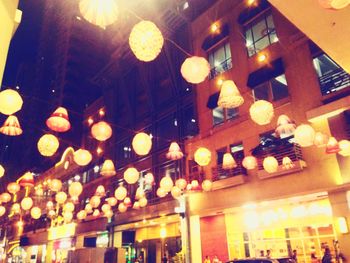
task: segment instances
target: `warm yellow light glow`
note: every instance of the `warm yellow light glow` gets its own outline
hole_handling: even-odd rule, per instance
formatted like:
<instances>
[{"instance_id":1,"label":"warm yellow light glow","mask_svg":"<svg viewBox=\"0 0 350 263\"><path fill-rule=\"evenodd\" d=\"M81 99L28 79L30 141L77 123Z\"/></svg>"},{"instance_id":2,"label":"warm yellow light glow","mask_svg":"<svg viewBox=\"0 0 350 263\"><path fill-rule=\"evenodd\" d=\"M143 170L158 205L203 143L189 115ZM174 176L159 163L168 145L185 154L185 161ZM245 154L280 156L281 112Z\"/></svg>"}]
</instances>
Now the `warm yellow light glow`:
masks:
<instances>
[{"instance_id":1,"label":"warm yellow light glow","mask_svg":"<svg viewBox=\"0 0 350 263\"><path fill-rule=\"evenodd\" d=\"M212 182L209 180L207 179L202 182L202 187L203 191L207 192L212 190Z\"/></svg>"},{"instance_id":2,"label":"warm yellow light glow","mask_svg":"<svg viewBox=\"0 0 350 263\"><path fill-rule=\"evenodd\" d=\"M116 199L120 201L124 200L127 195L127 190L123 185L119 185L117 189L116 189L114 194L115 194Z\"/></svg>"},{"instance_id":3,"label":"warm yellow light glow","mask_svg":"<svg viewBox=\"0 0 350 263\"><path fill-rule=\"evenodd\" d=\"M253 156L247 156L243 159L242 163L243 167L247 169L247 170L251 170L256 168L257 166L257 159Z\"/></svg>"},{"instance_id":4,"label":"warm yellow light glow","mask_svg":"<svg viewBox=\"0 0 350 263\"><path fill-rule=\"evenodd\" d=\"M44 134L39 140L37 144L38 150L41 155L49 157L55 154L57 150L59 147L59 142L56 136L55 136L51 134Z\"/></svg>"},{"instance_id":5,"label":"warm yellow light glow","mask_svg":"<svg viewBox=\"0 0 350 263\"><path fill-rule=\"evenodd\" d=\"M218 31L219 27L220 26L216 23L213 23L210 28L211 32L214 33Z\"/></svg>"},{"instance_id":6,"label":"warm yellow light glow","mask_svg":"<svg viewBox=\"0 0 350 263\"><path fill-rule=\"evenodd\" d=\"M261 63L267 60L267 55L263 53L259 54L258 53L257 60Z\"/></svg>"},{"instance_id":7,"label":"warm yellow light glow","mask_svg":"<svg viewBox=\"0 0 350 263\"><path fill-rule=\"evenodd\" d=\"M252 104L249 110L251 119L256 123L259 125L264 125L269 124L274 116L274 109L272 103L269 102L264 100L258 100Z\"/></svg>"},{"instance_id":8,"label":"warm yellow light glow","mask_svg":"<svg viewBox=\"0 0 350 263\"><path fill-rule=\"evenodd\" d=\"M90 152L88 150L82 149L78 149L78 150L74 152L74 157L73 157L76 164L78 164L80 166L84 166L88 165L91 161L92 160L92 156Z\"/></svg>"},{"instance_id":9,"label":"warm yellow light glow","mask_svg":"<svg viewBox=\"0 0 350 263\"><path fill-rule=\"evenodd\" d=\"M171 190L174 185L172 178L169 176L165 176L161 179L160 183L160 187L167 192L170 192Z\"/></svg>"},{"instance_id":10,"label":"warm yellow light glow","mask_svg":"<svg viewBox=\"0 0 350 263\"><path fill-rule=\"evenodd\" d=\"M129 37L129 43L130 47L136 58L142 61L148 62L154 60L160 53L164 43L164 39L162 34L158 27L154 23L150 21L141 21L134 26Z\"/></svg>"},{"instance_id":11,"label":"warm yellow light glow","mask_svg":"<svg viewBox=\"0 0 350 263\"><path fill-rule=\"evenodd\" d=\"M286 170L294 168L295 165L291 159L287 156L285 156L284 158L283 156L282 163L282 168Z\"/></svg>"},{"instance_id":12,"label":"warm yellow light glow","mask_svg":"<svg viewBox=\"0 0 350 263\"><path fill-rule=\"evenodd\" d=\"M71 126L68 115L67 109L63 107L58 107L51 115L48 119L47 118L46 125L52 130L58 132L65 132L69 130Z\"/></svg>"},{"instance_id":13,"label":"warm yellow light glow","mask_svg":"<svg viewBox=\"0 0 350 263\"><path fill-rule=\"evenodd\" d=\"M112 207L116 206L118 202L118 200L114 197L110 197L106 199L108 204Z\"/></svg>"},{"instance_id":14,"label":"warm yellow light glow","mask_svg":"<svg viewBox=\"0 0 350 263\"><path fill-rule=\"evenodd\" d=\"M162 227L160 230L160 237L163 239L167 237L167 232L165 227Z\"/></svg>"},{"instance_id":15,"label":"warm yellow light glow","mask_svg":"<svg viewBox=\"0 0 350 263\"><path fill-rule=\"evenodd\" d=\"M81 183L79 182L74 182L70 184L69 187L68 191L70 196L73 198L77 199L79 197L83 190L83 187Z\"/></svg>"},{"instance_id":16,"label":"warm yellow light glow","mask_svg":"<svg viewBox=\"0 0 350 263\"><path fill-rule=\"evenodd\" d=\"M105 160L103 164L101 169L100 174L105 177L110 177L116 175L115 167L113 161L108 159L106 160Z\"/></svg>"},{"instance_id":17,"label":"warm yellow light glow","mask_svg":"<svg viewBox=\"0 0 350 263\"><path fill-rule=\"evenodd\" d=\"M146 184L152 185L153 183L154 185L154 175L150 172L148 172L144 177Z\"/></svg>"},{"instance_id":18,"label":"warm yellow light glow","mask_svg":"<svg viewBox=\"0 0 350 263\"><path fill-rule=\"evenodd\" d=\"M117 20L118 16L118 8L116 0L81 0L79 4L79 8L82 15L87 21L104 29L107 26L113 24Z\"/></svg>"},{"instance_id":19,"label":"warm yellow light glow","mask_svg":"<svg viewBox=\"0 0 350 263\"><path fill-rule=\"evenodd\" d=\"M120 213L123 213L127 211L127 207L124 203L120 203L118 206L118 209Z\"/></svg>"},{"instance_id":20,"label":"warm yellow light glow","mask_svg":"<svg viewBox=\"0 0 350 263\"><path fill-rule=\"evenodd\" d=\"M99 146L96 150L96 152L99 156L100 155L103 153L103 149L100 147Z\"/></svg>"},{"instance_id":21,"label":"warm yellow light glow","mask_svg":"<svg viewBox=\"0 0 350 263\"><path fill-rule=\"evenodd\" d=\"M103 185L99 185L96 189L95 194L97 196L104 197L106 194L105 187Z\"/></svg>"},{"instance_id":22,"label":"warm yellow light glow","mask_svg":"<svg viewBox=\"0 0 350 263\"><path fill-rule=\"evenodd\" d=\"M5 172L5 170L3 166L1 164L0 167L0 178L4 176Z\"/></svg>"},{"instance_id":23,"label":"warm yellow light glow","mask_svg":"<svg viewBox=\"0 0 350 263\"><path fill-rule=\"evenodd\" d=\"M4 206L0 206L0 217L2 217L6 212L6 208Z\"/></svg>"},{"instance_id":24,"label":"warm yellow light glow","mask_svg":"<svg viewBox=\"0 0 350 263\"><path fill-rule=\"evenodd\" d=\"M231 153L225 153L223 157L222 169L223 168L225 170L233 169L233 168L237 167L237 164L233 157Z\"/></svg>"},{"instance_id":25,"label":"warm yellow light glow","mask_svg":"<svg viewBox=\"0 0 350 263\"><path fill-rule=\"evenodd\" d=\"M16 136L21 135L23 131L16 116L10 115L5 121L2 127L0 127L0 132L3 134L10 136Z\"/></svg>"},{"instance_id":26,"label":"warm yellow light glow","mask_svg":"<svg viewBox=\"0 0 350 263\"><path fill-rule=\"evenodd\" d=\"M20 188L19 184L18 184L14 182L10 183L9 183L7 187L7 191L12 194L16 194L20 189Z\"/></svg>"},{"instance_id":27,"label":"warm yellow light glow","mask_svg":"<svg viewBox=\"0 0 350 263\"><path fill-rule=\"evenodd\" d=\"M180 178L176 180L175 185L178 187L182 190L186 189L187 183L187 182L184 178Z\"/></svg>"},{"instance_id":28,"label":"warm yellow light glow","mask_svg":"<svg viewBox=\"0 0 350 263\"><path fill-rule=\"evenodd\" d=\"M99 112L100 117L101 117L105 116L105 113L104 109L100 109Z\"/></svg>"},{"instance_id":29,"label":"warm yellow light glow","mask_svg":"<svg viewBox=\"0 0 350 263\"><path fill-rule=\"evenodd\" d=\"M89 202L92 207L92 208L96 208L100 205L101 201L100 197L96 196L92 196L89 201Z\"/></svg>"},{"instance_id":30,"label":"warm yellow light glow","mask_svg":"<svg viewBox=\"0 0 350 263\"><path fill-rule=\"evenodd\" d=\"M210 71L210 65L208 61L205 58L196 56L192 56L192 57L187 58L183 63L181 67L181 73L184 79L188 82L194 84L198 84L204 81L207 76L209 75Z\"/></svg>"},{"instance_id":31,"label":"warm yellow light glow","mask_svg":"<svg viewBox=\"0 0 350 263\"><path fill-rule=\"evenodd\" d=\"M39 219L41 216L41 209L38 207L34 207L32 208L30 214L31 212L31 217L34 219Z\"/></svg>"},{"instance_id":32,"label":"warm yellow light glow","mask_svg":"<svg viewBox=\"0 0 350 263\"><path fill-rule=\"evenodd\" d=\"M253 6L251 5L255 4L256 0L246 0L248 6Z\"/></svg>"},{"instance_id":33,"label":"warm yellow light glow","mask_svg":"<svg viewBox=\"0 0 350 263\"><path fill-rule=\"evenodd\" d=\"M182 192L180 188L176 186L173 186L171 189L171 193L172 197L176 199L177 198L181 196Z\"/></svg>"},{"instance_id":34,"label":"warm yellow light glow","mask_svg":"<svg viewBox=\"0 0 350 263\"><path fill-rule=\"evenodd\" d=\"M144 197L139 200L140 207L146 207L148 202L147 198Z\"/></svg>"},{"instance_id":35,"label":"warm yellow light glow","mask_svg":"<svg viewBox=\"0 0 350 263\"><path fill-rule=\"evenodd\" d=\"M167 194L167 193L164 189L160 188L158 188L156 192L157 196L161 198L166 196Z\"/></svg>"},{"instance_id":36,"label":"warm yellow light glow","mask_svg":"<svg viewBox=\"0 0 350 263\"><path fill-rule=\"evenodd\" d=\"M67 194L64 192L58 192L55 197L56 202L59 204L63 204L67 199Z\"/></svg>"},{"instance_id":37,"label":"warm yellow light glow","mask_svg":"<svg viewBox=\"0 0 350 263\"><path fill-rule=\"evenodd\" d=\"M293 122L291 120L287 115L280 115L277 122L277 126L275 130L277 136L281 137L282 138L288 137L294 134L295 128L296 130L296 124Z\"/></svg>"},{"instance_id":38,"label":"warm yellow light glow","mask_svg":"<svg viewBox=\"0 0 350 263\"><path fill-rule=\"evenodd\" d=\"M350 0L319 0L319 4L324 8L331 9L335 9L337 10L342 9L346 7L350 4Z\"/></svg>"},{"instance_id":39,"label":"warm yellow light glow","mask_svg":"<svg viewBox=\"0 0 350 263\"><path fill-rule=\"evenodd\" d=\"M135 184L139 179L139 173L137 169L133 167L129 167L124 173L124 180L129 184Z\"/></svg>"},{"instance_id":40,"label":"warm yellow light glow","mask_svg":"<svg viewBox=\"0 0 350 263\"><path fill-rule=\"evenodd\" d=\"M207 148L201 147L199 148L198 148L194 154L194 159L197 164L201 166L206 166L210 163L211 159L211 153Z\"/></svg>"},{"instance_id":41,"label":"warm yellow light glow","mask_svg":"<svg viewBox=\"0 0 350 263\"><path fill-rule=\"evenodd\" d=\"M11 201L11 196L10 194L5 192L4 194L3 192L0 196L0 202L3 203L9 203L7 202Z\"/></svg>"},{"instance_id":42,"label":"warm yellow light glow","mask_svg":"<svg viewBox=\"0 0 350 263\"><path fill-rule=\"evenodd\" d=\"M348 140L342 140L339 142L339 146L340 150L338 153L343 156L345 157L350 156L350 141Z\"/></svg>"},{"instance_id":43,"label":"warm yellow light glow","mask_svg":"<svg viewBox=\"0 0 350 263\"><path fill-rule=\"evenodd\" d=\"M326 153L330 154L333 153L337 153L341 150L340 149L338 142L334 137L330 137L327 143L326 148Z\"/></svg>"},{"instance_id":44,"label":"warm yellow light glow","mask_svg":"<svg viewBox=\"0 0 350 263\"><path fill-rule=\"evenodd\" d=\"M314 145L318 147L318 148L325 147L326 147L327 143L328 143L329 139L328 135L325 134L321 132L316 132L315 135L314 141Z\"/></svg>"},{"instance_id":45,"label":"warm yellow light glow","mask_svg":"<svg viewBox=\"0 0 350 263\"><path fill-rule=\"evenodd\" d=\"M177 142L172 142L170 145L169 149L166 155L167 158L171 160L178 160L182 158L183 158L183 154L180 147Z\"/></svg>"},{"instance_id":46,"label":"warm yellow light glow","mask_svg":"<svg viewBox=\"0 0 350 263\"><path fill-rule=\"evenodd\" d=\"M105 141L109 139L112 135L112 130L111 126L107 123L103 121L101 121L99 122L94 124L91 128L91 133L94 138L99 141Z\"/></svg>"},{"instance_id":47,"label":"warm yellow light glow","mask_svg":"<svg viewBox=\"0 0 350 263\"><path fill-rule=\"evenodd\" d=\"M17 91L11 89L7 89L0 92L0 112L3 114L7 115L11 115L15 113L20 110L21 110L23 103L23 101L21 97Z\"/></svg>"},{"instance_id":48,"label":"warm yellow light glow","mask_svg":"<svg viewBox=\"0 0 350 263\"><path fill-rule=\"evenodd\" d=\"M235 83L231 80L227 80L223 82L220 93L218 101L218 106L222 107L223 108L236 108L240 106L244 103L244 99L241 95Z\"/></svg>"},{"instance_id":49,"label":"warm yellow light glow","mask_svg":"<svg viewBox=\"0 0 350 263\"><path fill-rule=\"evenodd\" d=\"M33 201L32 198L28 197L26 197L22 199L21 204L21 208L26 211L30 210L31 209L33 205Z\"/></svg>"},{"instance_id":50,"label":"warm yellow light glow","mask_svg":"<svg viewBox=\"0 0 350 263\"><path fill-rule=\"evenodd\" d=\"M93 118L91 117L89 117L87 121L89 125L92 125L94 122Z\"/></svg>"},{"instance_id":51,"label":"warm yellow light glow","mask_svg":"<svg viewBox=\"0 0 350 263\"><path fill-rule=\"evenodd\" d=\"M152 141L151 137L148 134L141 132L137 134L133 137L132 144L134 150L136 153L137 154L142 156L146 155L150 152L152 145Z\"/></svg>"},{"instance_id":52,"label":"warm yellow light glow","mask_svg":"<svg viewBox=\"0 0 350 263\"><path fill-rule=\"evenodd\" d=\"M87 212L84 210L82 210L77 213L77 218L78 220L82 220L86 219L87 215Z\"/></svg>"},{"instance_id":53,"label":"warm yellow light glow","mask_svg":"<svg viewBox=\"0 0 350 263\"><path fill-rule=\"evenodd\" d=\"M277 171L278 169L278 162L276 158L272 156L268 156L270 157L266 157L263 162L263 166L265 171L269 173L273 173Z\"/></svg>"},{"instance_id":54,"label":"warm yellow light glow","mask_svg":"<svg viewBox=\"0 0 350 263\"><path fill-rule=\"evenodd\" d=\"M218 78L217 83L217 84L220 88L224 82L224 80L222 78Z\"/></svg>"},{"instance_id":55,"label":"warm yellow light glow","mask_svg":"<svg viewBox=\"0 0 350 263\"><path fill-rule=\"evenodd\" d=\"M61 190L62 186L62 182L58 179L54 179L50 181L49 186L50 190L55 192L59 192Z\"/></svg>"},{"instance_id":56,"label":"warm yellow light glow","mask_svg":"<svg viewBox=\"0 0 350 263\"><path fill-rule=\"evenodd\" d=\"M313 128L309 125L305 124L300 124L296 129L294 133L295 141L302 147L308 147L313 145L315 138L315 132Z\"/></svg>"},{"instance_id":57,"label":"warm yellow light glow","mask_svg":"<svg viewBox=\"0 0 350 263\"><path fill-rule=\"evenodd\" d=\"M339 230L340 233L345 234L349 233L349 231L346 218L344 217L338 217L337 220L337 222Z\"/></svg>"}]
</instances>

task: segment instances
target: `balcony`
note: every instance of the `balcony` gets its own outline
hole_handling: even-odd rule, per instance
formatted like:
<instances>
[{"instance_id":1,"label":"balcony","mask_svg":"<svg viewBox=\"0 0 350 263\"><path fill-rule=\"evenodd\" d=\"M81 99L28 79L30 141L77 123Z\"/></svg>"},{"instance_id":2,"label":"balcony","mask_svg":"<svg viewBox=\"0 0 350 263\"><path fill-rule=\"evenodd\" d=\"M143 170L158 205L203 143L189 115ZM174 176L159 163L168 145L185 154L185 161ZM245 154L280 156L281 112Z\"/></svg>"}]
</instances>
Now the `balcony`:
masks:
<instances>
[{"instance_id":1,"label":"balcony","mask_svg":"<svg viewBox=\"0 0 350 263\"><path fill-rule=\"evenodd\" d=\"M224 61L217 65L216 65L210 70L209 79L213 79L214 78L218 75L231 69L232 67L232 57L228 58Z\"/></svg>"},{"instance_id":2,"label":"balcony","mask_svg":"<svg viewBox=\"0 0 350 263\"><path fill-rule=\"evenodd\" d=\"M221 164L216 166L212 168L212 172L213 190L217 190L219 189L231 187L243 184L245 181L247 173L246 169L242 166L241 162L239 162L236 168L227 170L223 169Z\"/></svg>"},{"instance_id":3,"label":"balcony","mask_svg":"<svg viewBox=\"0 0 350 263\"><path fill-rule=\"evenodd\" d=\"M322 95L324 96L342 89L350 86L350 75L341 68L338 68L324 75L319 77L319 81Z\"/></svg>"}]
</instances>

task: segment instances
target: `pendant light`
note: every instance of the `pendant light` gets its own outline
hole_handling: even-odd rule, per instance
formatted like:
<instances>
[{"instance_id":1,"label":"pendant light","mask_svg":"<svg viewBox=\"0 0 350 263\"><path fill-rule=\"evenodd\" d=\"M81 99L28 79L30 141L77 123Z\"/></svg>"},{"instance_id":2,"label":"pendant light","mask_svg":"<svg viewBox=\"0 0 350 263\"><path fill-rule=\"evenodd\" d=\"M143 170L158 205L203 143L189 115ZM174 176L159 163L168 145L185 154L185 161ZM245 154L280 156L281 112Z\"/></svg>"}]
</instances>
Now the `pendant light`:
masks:
<instances>
[{"instance_id":1,"label":"pendant light","mask_svg":"<svg viewBox=\"0 0 350 263\"><path fill-rule=\"evenodd\" d=\"M231 80L227 80L225 81L224 81L221 87L221 89L218 101L218 106L224 108L230 109L239 107L240 106L244 103L244 99L241 95L235 83Z\"/></svg>"},{"instance_id":2,"label":"pendant light","mask_svg":"<svg viewBox=\"0 0 350 263\"><path fill-rule=\"evenodd\" d=\"M46 123L47 127L54 131L59 132L64 132L68 131L71 127L71 124L70 124L67 110L63 107L58 107L51 115L47 120Z\"/></svg>"},{"instance_id":3,"label":"pendant light","mask_svg":"<svg viewBox=\"0 0 350 263\"><path fill-rule=\"evenodd\" d=\"M194 84L198 84L204 81L207 76L209 75L210 71L210 65L208 61L203 57L194 56L187 58L183 63L181 67L181 73L184 79L188 82Z\"/></svg>"},{"instance_id":4,"label":"pendant light","mask_svg":"<svg viewBox=\"0 0 350 263\"><path fill-rule=\"evenodd\" d=\"M23 131L16 116L12 115L10 115L6 120L3 125L4 126L0 127L0 132L5 135L12 136L17 136L21 135Z\"/></svg>"},{"instance_id":5,"label":"pendant light","mask_svg":"<svg viewBox=\"0 0 350 263\"><path fill-rule=\"evenodd\" d=\"M16 90L11 89L7 89L0 92L0 113L7 115L11 115L21 110L23 103L23 101L20 95Z\"/></svg>"},{"instance_id":6,"label":"pendant light","mask_svg":"<svg viewBox=\"0 0 350 263\"><path fill-rule=\"evenodd\" d=\"M170 145L169 149L166 155L167 159L169 159L175 161L183 158L183 154L178 143L176 142L172 142Z\"/></svg>"},{"instance_id":7,"label":"pendant light","mask_svg":"<svg viewBox=\"0 0 350 263\"><path fill-rule=\"evenodd\" d=\"M274 116L274 109L272 103L269 102L265 100L259 100L254 102L251 106L249 110L250 116L253 121L259 125L265 125L269 124Z\"/></svg>"},{"instance_id":8,"label":"pendant light","mask_svg":"<svg viewBox=\"0 0 350 263\"><path fill-rule=\"evenodd\" d=\"M116 20L117 22L119 8L118 10L117 0L81 0L79 4L79 8L80 12L84 19L91 23L104 29L107 26L113 24Z\"/></svg>"}]
</instances>

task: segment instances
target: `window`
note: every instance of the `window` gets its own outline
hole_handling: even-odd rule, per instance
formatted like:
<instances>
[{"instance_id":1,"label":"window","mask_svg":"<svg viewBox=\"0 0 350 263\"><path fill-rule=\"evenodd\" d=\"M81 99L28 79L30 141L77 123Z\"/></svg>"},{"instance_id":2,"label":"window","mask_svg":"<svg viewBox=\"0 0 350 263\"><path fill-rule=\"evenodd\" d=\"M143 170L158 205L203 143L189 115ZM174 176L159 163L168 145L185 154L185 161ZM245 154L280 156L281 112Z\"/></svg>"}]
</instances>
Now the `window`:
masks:
<instances>
[{"instance_id":1,"label":"window","mask_svg":"<svg viewBox=\"0 0 350 263\"><path fill-rule=\"evenodd\" d=\"M323 54L313 59L313 64L319 79L321 90L322 95L326 95L333 92L337 91L350 86L350 76L329 57L325 54Z\"/></svg>"},{"instance_id":2,"label":"window","mask_svg":"<svg viewBox=\"0 0 350 263\"><path fill-rule=\"evenodd\" d=\"M271 13L267 12L259 17L251 23L245 27L245 32L246 44L248 52L248 56L251 57L271 44L278 41L278 37L277 37L273 20Z\"/></svg>"},{"instance_id":3,"label":"window","mask_svg":"<svg viewBox=\"0 0 350 263\"><path fill-rule=\"evenodd\" d=\"M256 101L257 100L261 100L261 99L269 101L276 101L280 100L289 96L287 82L284 74L281 75L276 77L266 82L255 87L254 87L253 91L253 95Z\"/></svg>"},{"instance_id":4,"label":"window","mask_svg":"<svg viewBox=\"0 0 350 263\"><path fill-rule=\"evenodd\" d=\"M230 47L229 43L228 42L215 49L209 53L209 61L211 69L209 78L211 79L218 75L219 74L224 72L227 71L232 68L232 63Z\"/></svg>"},{"instance_id":5,"label":"window","mask_svg":"<svg viewBox=\"0 0 350 263\"><path fill-rule=\"evenodd\" d=\"M238 108L230 109L224 109L220 107L217 107L212 110L213 121L213 125L215 126L223 123L229 120L235 119L239 117L239 113Z\"/></svg>"}]
</instances>

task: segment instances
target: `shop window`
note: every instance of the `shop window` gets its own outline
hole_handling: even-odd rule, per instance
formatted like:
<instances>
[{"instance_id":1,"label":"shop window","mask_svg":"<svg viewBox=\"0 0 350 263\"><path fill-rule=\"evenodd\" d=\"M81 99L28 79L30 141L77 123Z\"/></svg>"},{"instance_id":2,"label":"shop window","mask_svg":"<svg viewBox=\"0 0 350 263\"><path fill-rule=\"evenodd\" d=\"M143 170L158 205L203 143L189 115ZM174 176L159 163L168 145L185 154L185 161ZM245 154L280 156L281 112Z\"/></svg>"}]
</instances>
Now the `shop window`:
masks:
<instances>
[{"instance_id":1,"label":"shop window","mask_svg":"<svg viewBox=\"0 0 350 263\"><path fill-rule=\"evenodd\" d=\"M347 73L328 56L325 53L313 59L313 64L319 79L320 86L322 95L326 95L350 86L350 75Z\"/></svg>"},{"instance_id":2,"label":"shop window","mask_svg":"<svg viewBox=\"0 0 350 263\"><path fill-rule=\"evenodd\" d=\"M282 74L278 76L273 78L266 82L254 87L253 91L253 95L255 100L266 100L271 102L280 100L288 97L289 96L287 80L284 74Z\"/></svg>"},{"instance_id":3,"label":"shop window","mask_svg":"<svg viewBox=\"0 0 350 263\"><path fill-rule=\"evenodd\" d=\"M210 69L210 74L209 78L211 79L222 73L227 71L232 68L232 62L230 46L229 42L226 42L226 43L222 45L210 52L209 53L209 60L211 71Z\"/></svg>"},{"instance_id":4,"label":"shop window","mask_svg":"<svg viewBox=\"0 0 350 263\"><path fill-rule=\"evenodd\" d=\"M272 15L269 11L255 18L252 22L245 26L245 31L246 45L248 52L248 56L250 57L254 55L260 51L264 49L273 43L277 42L278 38L276 34L275 26L273 20Z\"/></svg>"},{"instance_id":5,"label":"shop window","mask_svg":"<svg viewBox=\"0 0 350 263\"><path fill-rule=\"evenodd\" d=\"M239 113L238 108L230 109L224 109L220 107L217 107L212 110L213 122L213 126L215 126L223 123L230 120L235 119L239 117Z\"/></svg>"}]
</instances>

